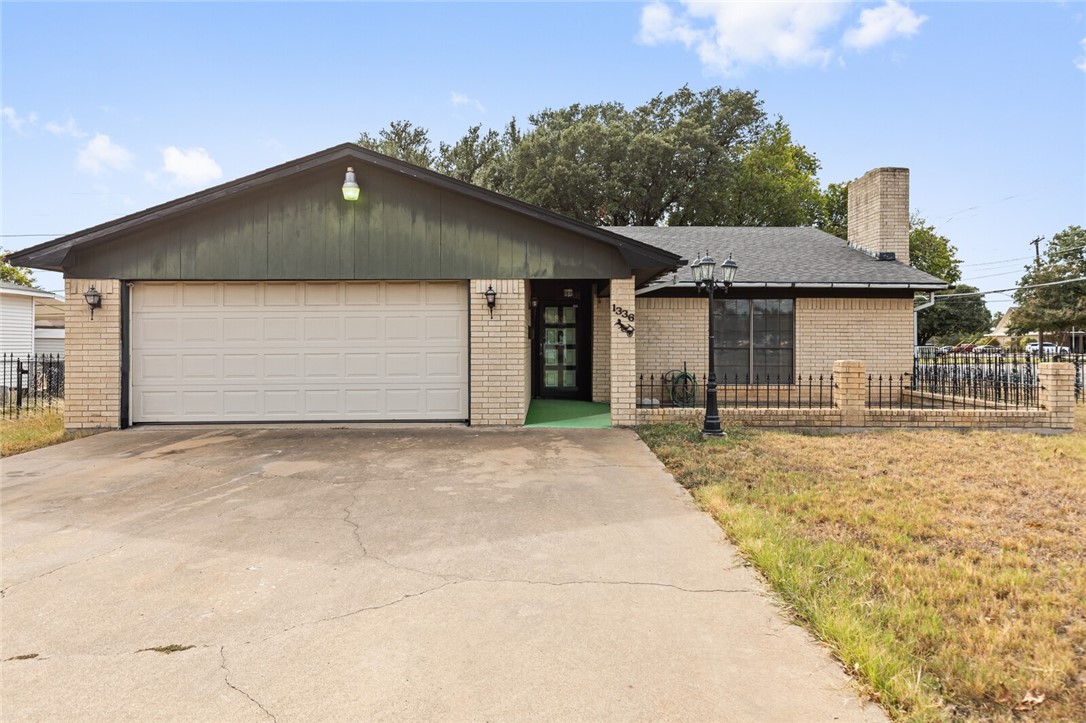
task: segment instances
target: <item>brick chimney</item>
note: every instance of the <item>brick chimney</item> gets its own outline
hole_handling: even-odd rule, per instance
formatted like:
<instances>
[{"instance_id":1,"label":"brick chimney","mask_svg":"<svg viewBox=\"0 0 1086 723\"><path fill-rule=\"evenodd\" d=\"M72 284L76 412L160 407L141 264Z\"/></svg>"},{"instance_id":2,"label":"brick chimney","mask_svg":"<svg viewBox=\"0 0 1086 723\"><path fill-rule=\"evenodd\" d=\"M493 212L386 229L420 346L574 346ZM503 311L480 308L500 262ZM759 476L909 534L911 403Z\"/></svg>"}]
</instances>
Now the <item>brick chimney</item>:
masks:
<instances>
[{"instance_id":1,"label":"brick chimney","mask_svg":"<svg viewBox=\"0 0 1086 723\"><path fill-rule=\"evenodd\" d=\"M884 167L872 170L848 185L848 243L879 258L887 258L888 253L904 264L909 264L909 168Z\"/></svg>"}]
</instances>

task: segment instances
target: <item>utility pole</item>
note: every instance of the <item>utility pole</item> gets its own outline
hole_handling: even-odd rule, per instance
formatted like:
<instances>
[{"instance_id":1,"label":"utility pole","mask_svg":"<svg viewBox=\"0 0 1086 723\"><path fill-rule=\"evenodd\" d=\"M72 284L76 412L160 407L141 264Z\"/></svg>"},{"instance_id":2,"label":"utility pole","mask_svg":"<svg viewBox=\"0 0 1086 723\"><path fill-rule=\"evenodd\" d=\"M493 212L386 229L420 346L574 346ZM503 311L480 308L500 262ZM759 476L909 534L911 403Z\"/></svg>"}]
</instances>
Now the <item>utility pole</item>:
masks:
<instances>
[{"instance_id":1,"label":"utility pole","mask_svg":"<svg viewBox=\"0 0 1086 723\"><path fill-rule=\"evenodd\" d=\"M1028 243L1035 246L1035 269L1040 269L1040 252L1039 248L1040 244L1044 239L1044 236L1039 236ZM1038 358L1040 358L1044 350L1044 333L1040 329L1038 332Z\"/></svg>"}]
</instances>

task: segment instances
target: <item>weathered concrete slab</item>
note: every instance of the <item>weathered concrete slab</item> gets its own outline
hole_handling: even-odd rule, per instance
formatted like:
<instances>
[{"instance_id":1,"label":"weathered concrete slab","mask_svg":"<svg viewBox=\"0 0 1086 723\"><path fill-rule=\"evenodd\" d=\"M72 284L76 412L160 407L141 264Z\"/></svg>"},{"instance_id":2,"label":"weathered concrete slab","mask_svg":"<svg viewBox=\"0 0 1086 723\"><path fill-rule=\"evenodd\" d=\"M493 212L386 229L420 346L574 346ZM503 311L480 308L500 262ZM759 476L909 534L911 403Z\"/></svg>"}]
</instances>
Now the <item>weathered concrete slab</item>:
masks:
<instances>
[{"instance_id":1,"label":"weathered concrete slab","mask_svg":"<svg viewBox=\"0 0 1086 723\"><path fill-rule=\"evenodd\" d=\"M2 719L191 720L433 719L452 720L886 720L879 708L863 704L836 663L801 630L785 621L756 577L632 432L620 430L555 430L223 428L148 428L105 434L3 460ZM166 645L194 646L171 654L145 650Z\"/></svg>"}]
</instances>

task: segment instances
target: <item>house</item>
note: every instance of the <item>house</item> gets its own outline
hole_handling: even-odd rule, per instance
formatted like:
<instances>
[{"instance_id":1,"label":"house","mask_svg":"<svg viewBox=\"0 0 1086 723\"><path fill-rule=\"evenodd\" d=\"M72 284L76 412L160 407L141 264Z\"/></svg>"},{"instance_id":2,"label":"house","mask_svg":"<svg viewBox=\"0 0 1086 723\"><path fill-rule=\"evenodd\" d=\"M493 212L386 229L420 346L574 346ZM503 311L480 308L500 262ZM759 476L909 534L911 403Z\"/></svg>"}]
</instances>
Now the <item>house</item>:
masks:
<instances>
[{"instance_id":1,"label":"house","mask_svg":"<svg viewBox=\"0 0 1086 723\"><path fill-rule=\"evenodd\" d=\"M44 354L63 354L63 310L58 305L63 303L55 295L42 290L8 282L0 282L0 353L20 357Z\"/></svg>"},{"instance_id":2,"label":"house","mask_svg":"<svg viewBox=\"0 0 1086 723\"><path fill-rule=\"evenodd\" d=\"M66 424L70 427L116 428L138 423L290 421L461 421L476 425L521 425L533 397L607 401L616 426L635 423L637 377L683 366L700 375L708 362L708 302L692 285L686 261L707 250L720 262L730 254L740 266L734 287L717 299L721 372L754 383L764 378L830 373L834 359L859 359L887 375L912 369L912 294L946 285L908 266L908 170L879 168L856 182L850 195L850 242L810 229L597 228L359 147L345 144L10 255L15 264L65 273L68 389ZM340 189L348 166L360 189L358 200L347 201ZM84 297L92 288L102 299L92 310Z\"/></svg>"}]
</instances>

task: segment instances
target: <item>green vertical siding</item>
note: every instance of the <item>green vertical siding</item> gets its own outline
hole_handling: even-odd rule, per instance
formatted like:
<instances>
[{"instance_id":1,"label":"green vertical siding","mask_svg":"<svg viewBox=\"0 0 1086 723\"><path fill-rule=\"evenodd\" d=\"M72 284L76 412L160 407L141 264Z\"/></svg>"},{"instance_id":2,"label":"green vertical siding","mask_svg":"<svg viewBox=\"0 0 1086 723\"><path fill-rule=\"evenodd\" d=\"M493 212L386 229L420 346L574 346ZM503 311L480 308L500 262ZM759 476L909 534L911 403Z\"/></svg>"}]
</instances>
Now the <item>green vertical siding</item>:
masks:
<instances>
[{"instance_id":1,"label":"green vertical siding","mask_svg":"<svg viewBox=\"0 0 1086 723\"><path fill-rule=\"evenodd\" d=\"M148 226L145 230L73 250L64 265L68 277L106 277L138 280L395 279L541 278L616 278L632 273L617 249L540 221L417 180L407 175L365 166L359 176L363 199L356 203L345 202L339 191L343 171L327 167L290 177L279 184L224 201L211 202L187 214Z\"/></svg>"}]
</instances>

